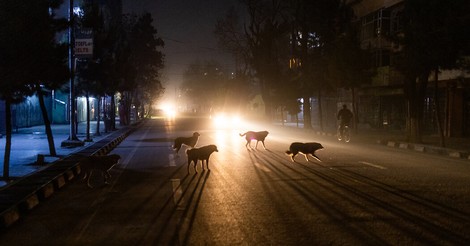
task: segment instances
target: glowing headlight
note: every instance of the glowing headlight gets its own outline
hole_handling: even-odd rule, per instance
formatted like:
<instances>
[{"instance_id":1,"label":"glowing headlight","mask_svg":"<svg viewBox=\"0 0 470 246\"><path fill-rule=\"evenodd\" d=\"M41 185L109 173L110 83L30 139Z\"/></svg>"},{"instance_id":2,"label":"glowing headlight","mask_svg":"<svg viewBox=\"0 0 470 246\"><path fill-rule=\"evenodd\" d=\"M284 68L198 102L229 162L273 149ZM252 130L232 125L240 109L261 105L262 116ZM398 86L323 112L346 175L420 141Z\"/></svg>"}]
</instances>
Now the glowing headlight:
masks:
<instances>
[{"instance_id":1,"label":"glowing headlight","mask_svg":"<svg viewBox=\"0 0 470 246\"><path fill-rule=\"evenodd\" d=\"M219 128L230 128L239 127L242 122L242 118L237 115L231 115L219 114L212 117L214 125Z\"/></svg>"},{"instance_id":2,"label":"glowing headlight","mask_svg":"<svg viewBox=\"0 0 470 246\"><path fill-rule=\"evenodd\" d=\"M174 118L176 115L176 111L174 105L173 105L166 103L161 105L161 108L165 116L168 117Z\"/></svg>"},{"instance_id":3,"label":"glowing headlight","mask_svg":"<svg viewBox=\"0 0 470 246\"><path fill-rule=\"evenodd\" d=\"M165 115L168 117L174 118L176 115L176 111L171 109L167 110L164 110Z\"/></svg>"}]
</instances>

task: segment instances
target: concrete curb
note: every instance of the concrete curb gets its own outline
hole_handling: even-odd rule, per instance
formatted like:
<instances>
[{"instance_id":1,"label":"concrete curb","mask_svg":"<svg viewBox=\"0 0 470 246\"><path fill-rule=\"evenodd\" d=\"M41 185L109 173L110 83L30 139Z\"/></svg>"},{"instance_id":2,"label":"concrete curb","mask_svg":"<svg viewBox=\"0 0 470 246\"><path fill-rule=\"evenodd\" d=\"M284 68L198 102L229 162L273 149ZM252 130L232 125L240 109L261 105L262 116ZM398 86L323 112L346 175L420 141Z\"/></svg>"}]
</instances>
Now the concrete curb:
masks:
<instances>
[{"instance_id":1,"label":"concrete curb","mask_svg":"<svg viewBox=\"0 0 470 246\"><path fill-rule=\"evenodd\" d=\"M5 230L16 222L29 211L36 207L40 202L44 201L66 185L74 180L81 172L79 162L84 156L99 155L105 155L117 146L129 135L141 125L141 121L129 127L117 131L95 143L83 149L50 164L50 166L42 170L22 178L4 187L0 191L0 230Z\"/></svg>"},{"instance_id":2,"label":"concrete curb","mask_svg":"<svg viewBox=\"0 0 470 246\"><path fill-rule=\"evenodd\" d=\"M446 156L454 158L465 159L466 159L470 160L470 153L469 151L457 150L440 147L428 145L403 142L386 141L386 143L382 143L389 147L394 147L404 149L413 150L419 152L434 154Z\"/></svg>"}]
</instances>

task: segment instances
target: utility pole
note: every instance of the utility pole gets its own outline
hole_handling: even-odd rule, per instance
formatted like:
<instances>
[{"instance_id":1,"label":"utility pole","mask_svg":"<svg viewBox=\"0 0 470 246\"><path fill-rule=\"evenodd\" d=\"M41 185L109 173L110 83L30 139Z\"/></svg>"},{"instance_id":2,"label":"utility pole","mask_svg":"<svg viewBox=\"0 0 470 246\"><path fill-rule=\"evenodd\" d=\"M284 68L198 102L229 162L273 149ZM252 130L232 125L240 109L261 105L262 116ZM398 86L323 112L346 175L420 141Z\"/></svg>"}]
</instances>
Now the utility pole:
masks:
<instances>
[{"instance_id":1,"label":"utility pole","mask_svg":"<svg viewBox=\"0 0 470 246\"><path fill-rule=\"evenodd\" d=\"M75 133L76 114L75 93L74 84L75 68L74 41L75 43L74 36L75 35L74 30L75 23L74 16L74 5L73 0L70 0L69 5L69 58L70 80L70 98L69 102L70 114L70 133L69 138L61 143L61 147L74 147L83 146L84 142L80 141L77 137Z\"/></svg>"}]
</instances>

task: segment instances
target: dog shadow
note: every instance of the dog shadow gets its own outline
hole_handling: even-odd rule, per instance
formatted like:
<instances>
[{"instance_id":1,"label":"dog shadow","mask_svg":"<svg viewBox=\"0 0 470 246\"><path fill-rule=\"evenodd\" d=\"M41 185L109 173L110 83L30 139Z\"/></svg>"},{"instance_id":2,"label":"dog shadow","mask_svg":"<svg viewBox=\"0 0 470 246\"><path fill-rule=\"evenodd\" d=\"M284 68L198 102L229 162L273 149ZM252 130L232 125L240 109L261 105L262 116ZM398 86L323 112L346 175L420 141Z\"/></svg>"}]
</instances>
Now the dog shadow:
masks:
<instances>
[{"instance_id":1,"label":"dog shadow","mask_svg":"<svg viewBox=\"0 0 470 246\"><path fill-rule=\"evenodd\" d=\"M246 147L247 150L252 152L259 151L260 151L260 149L253 147ZM263 150L273 153L273 151L271 151L271 150L267 148L263 148Z\"/></svg>"},{"instance_id":2,"label":"dog shadow","mask_svg":"<svg viewBox=\"0 0 470 246\"><path fill-rule=\"evenodd\" d=\"M305 161L305 162L310 163L318 163L318 162L322 163L324 162L320 159L314 156L311 156L310 154L309 158L304 157ZM304 162L300 162L295 159L290 158L292 163L302 164ZM317 161L315 161L311 160L310 158L312 158ZM304 154L299 154L302 155ZM298 158L300 158L299 156Z\"/></svg>"}]
</instances>

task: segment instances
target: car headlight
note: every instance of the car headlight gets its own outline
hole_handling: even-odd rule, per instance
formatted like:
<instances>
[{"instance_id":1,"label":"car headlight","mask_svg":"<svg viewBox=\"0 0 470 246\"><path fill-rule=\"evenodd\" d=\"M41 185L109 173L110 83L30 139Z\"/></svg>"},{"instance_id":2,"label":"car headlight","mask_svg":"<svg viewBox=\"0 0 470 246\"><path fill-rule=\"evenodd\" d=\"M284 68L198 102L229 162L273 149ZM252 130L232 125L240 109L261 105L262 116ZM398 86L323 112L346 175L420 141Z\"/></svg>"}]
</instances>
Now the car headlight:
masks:
<instances>
[{"instance_id":1,"label":"car headlight","mask_svg":"<svg viewBox=\"0 0 470 246\"><path fill-rule=\"evenodd\" d=\"M241 116L235 115L218 114L213 117L212 118L214 126L218 128L230 128L239 127L242 122Z\"/></svg>"}]
</instances>

